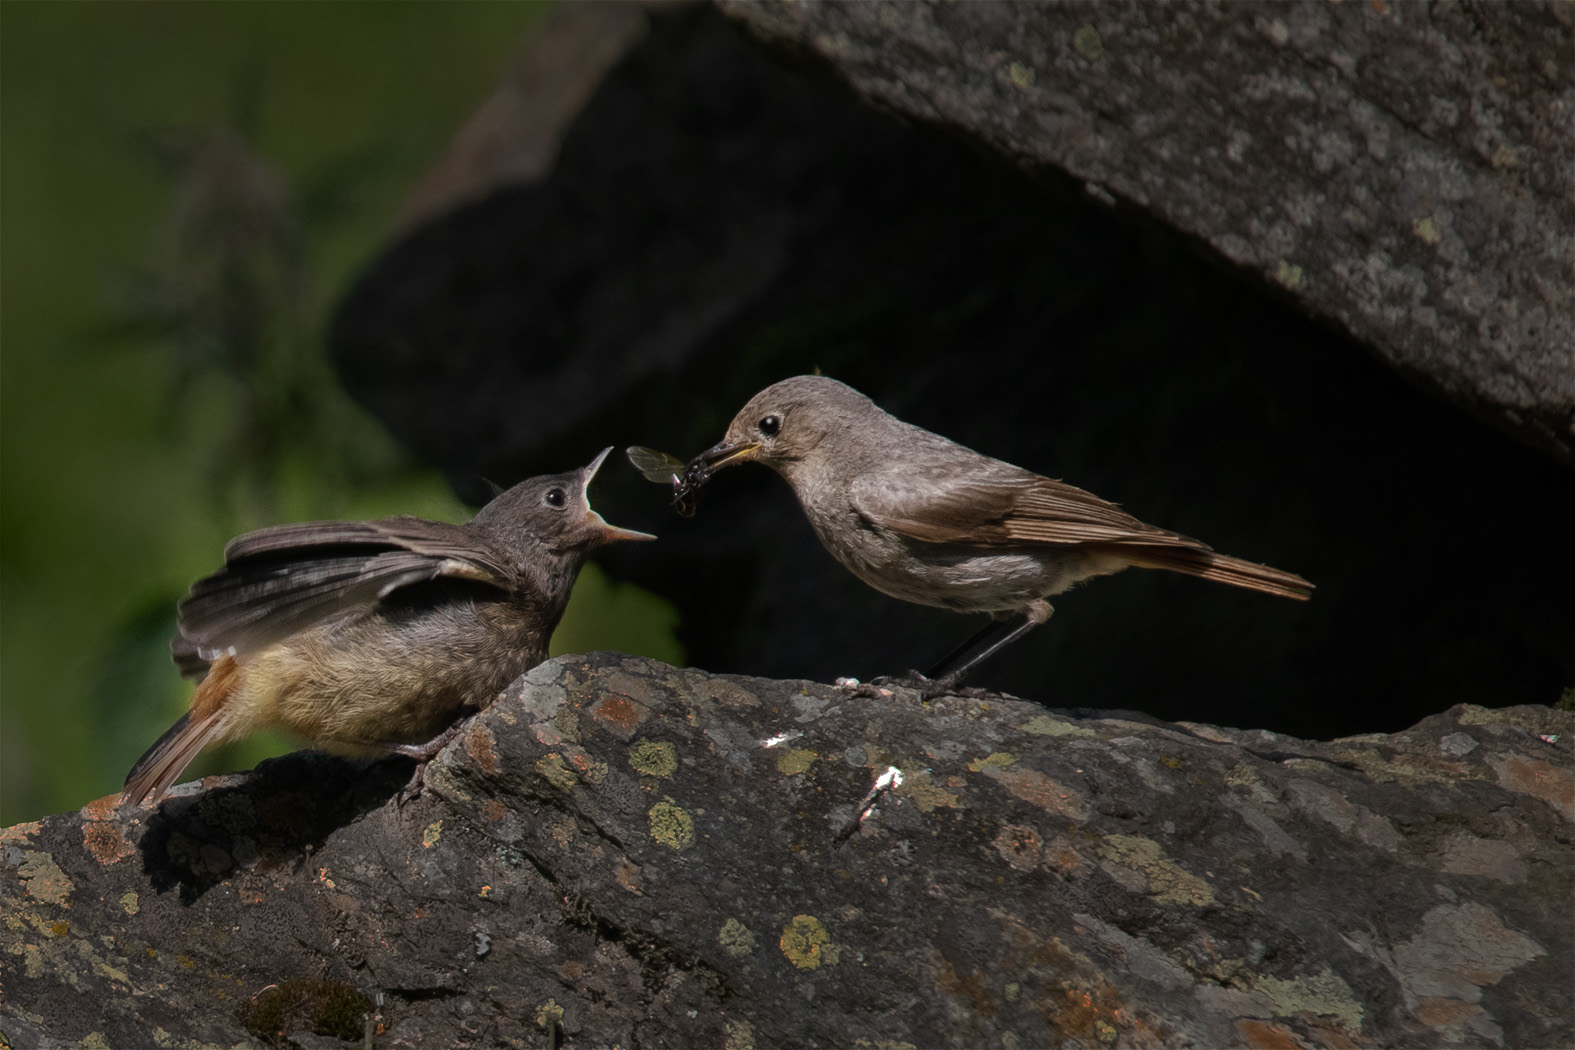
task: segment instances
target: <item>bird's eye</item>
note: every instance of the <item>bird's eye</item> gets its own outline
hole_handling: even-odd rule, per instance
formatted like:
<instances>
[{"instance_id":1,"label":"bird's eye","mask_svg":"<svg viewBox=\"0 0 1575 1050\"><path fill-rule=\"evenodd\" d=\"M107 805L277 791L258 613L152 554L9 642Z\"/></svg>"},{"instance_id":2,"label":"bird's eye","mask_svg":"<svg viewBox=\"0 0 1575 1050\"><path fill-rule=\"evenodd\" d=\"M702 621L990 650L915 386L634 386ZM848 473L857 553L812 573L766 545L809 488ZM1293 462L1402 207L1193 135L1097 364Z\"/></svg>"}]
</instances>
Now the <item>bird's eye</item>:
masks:
<instances>
[{"instance_id":1,"label":"bird's eye","mask_svg":"<svg viewBox=\"0 0 1575 1050\"><path fill-rule=\"evenodd\" d=\"M779 433L781 425L781 420L779 416L775 415L768 415L760 420L757 427L760 434L768 438L774 437Z\"/></svg>"},{"instance_id":2,"label":"bird's eye","mask_svg":"<svg viewBox=\"0 0 1575 1050\"><path fill-rule=\"evenodd\" d=\"M555 487L548 490L544 496L544 501L549 505L553 507L560 508L566 504L566 492L561 488Z\"/></svg>"}]
</instances>

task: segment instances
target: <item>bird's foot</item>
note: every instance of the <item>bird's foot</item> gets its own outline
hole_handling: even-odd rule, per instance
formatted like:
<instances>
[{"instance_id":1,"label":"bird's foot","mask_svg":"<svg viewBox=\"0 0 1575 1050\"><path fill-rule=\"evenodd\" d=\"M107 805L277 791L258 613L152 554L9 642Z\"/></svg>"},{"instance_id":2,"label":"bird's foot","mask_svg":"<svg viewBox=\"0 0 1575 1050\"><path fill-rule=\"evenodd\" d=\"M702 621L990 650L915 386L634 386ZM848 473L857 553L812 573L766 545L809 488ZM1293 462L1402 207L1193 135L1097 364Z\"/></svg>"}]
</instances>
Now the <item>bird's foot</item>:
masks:
<instances>
[{"instance_id":1,"label":"bird's foot","mask_svg":"<svg viewBox=\"0 0 1575 1050\"><path fill-rule=\"evenodd\" d=\"M862 682L855 678L838 678L835 684L849 695L875 699L889 699L897 687L918 692L922 701L948 695L983 695L985 690L961 688L962 675L955 672L931 678L916 670L910 670L903 674L891 676L880 676L868 682Z\"/></svg>"},{"instance_id":2,"label":"bird's foot","mask_svg":"<svg viewBox=\"0 0 1575 1050\"><path fill-rule=\"evenodd\" d=\"M891 689L884 687L883 680L879 679L869 682L861 682L858 678L850 677L839 677L833 683L851 697L861 697L871 699L889 699L892 694Z\"/></svg>"},{"instance_id":3,"label":"bird's foot","mask_svg":"<svg viewBox=\"0 0 1575 1050\"><path fill-rule=\"evenodd\" d=\"M424 787L424 773L428 760L418 759L408 781L400 790L396 798L396 806L402 809L405 804L419 800Z\"/></svg>"},{"instance_id":4,"label":"bird's foot","mask_svg":"<svg viewBox=\"0 0 1575 1050\"><path fill-rule=\"evenodd\" d=\"M464 731L470 722L470 718L463 718L453 724L435 737L421 744L390 744L386 746L390 754L413 758L416 764L409 781L401 790L398 802L402 805L420 798L424 785L424 775L427 764Z\"/></svg>"}]
</instances>

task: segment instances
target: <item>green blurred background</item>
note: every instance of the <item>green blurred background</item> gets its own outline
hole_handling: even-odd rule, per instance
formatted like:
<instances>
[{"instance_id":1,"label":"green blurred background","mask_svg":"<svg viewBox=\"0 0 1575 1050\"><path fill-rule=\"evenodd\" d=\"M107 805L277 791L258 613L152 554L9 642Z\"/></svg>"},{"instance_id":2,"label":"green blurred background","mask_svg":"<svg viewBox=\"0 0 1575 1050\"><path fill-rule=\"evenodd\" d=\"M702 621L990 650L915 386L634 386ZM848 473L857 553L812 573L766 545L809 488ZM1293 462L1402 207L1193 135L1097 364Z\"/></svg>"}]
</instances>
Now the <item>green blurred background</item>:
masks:
<instances>
[{"instance_id":1,"label":"green blurred background","mask_svg":"<svg viewBox=\"0 0 1575 1050\"><path fill-rule=\"evenodd\" d=\"M404 195L529 39L548 5L501 3L86 3L0 3L0 826L66 810L117 790L130 764L184 708L191 691L167 659L175 603L193 579L217 568L223 543L236 532L280 521L409 513L460 521L468 515L437 474L414 462L334 384L321 344L328 314L358 270L390 239ZM583 577L552 651L616 648L679 661L670 607L641 591L611 584L591 566ZM243 768L299 744L261 737L204 755L186 776Z\"/></svg>"}]
</instances>

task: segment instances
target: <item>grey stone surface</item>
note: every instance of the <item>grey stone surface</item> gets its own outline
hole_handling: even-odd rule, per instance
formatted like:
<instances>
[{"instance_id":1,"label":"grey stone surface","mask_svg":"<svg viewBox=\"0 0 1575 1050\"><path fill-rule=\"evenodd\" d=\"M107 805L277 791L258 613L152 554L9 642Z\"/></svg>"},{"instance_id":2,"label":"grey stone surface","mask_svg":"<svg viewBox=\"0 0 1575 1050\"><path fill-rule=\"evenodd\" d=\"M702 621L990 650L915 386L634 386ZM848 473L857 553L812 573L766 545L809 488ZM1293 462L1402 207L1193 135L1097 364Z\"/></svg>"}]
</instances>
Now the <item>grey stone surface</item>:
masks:
<instances>
[{"instance_id":1,"label":"grey stone surface","mask_svg":"<svg viewBox=\"0 0 1575 1050\"><path fill-rule=\"evenodd\" d=\"M939 123L1024 162L1052 165L1088 182L1090 193L1140 207L1285 290L1300 306L1339 323L1401 371L1569 462L1575 461L1575 92L1575 14L1563 3L1245 3L1205 4L985 2L791 3L722 0L721 8L763 36L808 48L864 94L911 118Z\"/></svg>"},{"instance_id":2,"label":"grey stone surface","mask_svg":"<svg viewBox=\"0 0 1575 1050\"><path fill-rule=\"evenodd\" d=\"M996 694L921 701L903 689L869 699L816 683L718 676L606 652L548 661L514 686L429 768L425 795L402 806L392 799L409 768L399 761L368 767L309 753L266 762L255 772L184 786L157 811L116 810L110 800L0 833L5 988L0 1028L11 1046L255 1045L269 1037L317 1048L370 1037L373 1047L442 1046L1568 1046L1575 1040L1572 920L1575 717L1545 708L1456 707L1401 733L1315 742L1111 712L1061 712Z\"/></svg>"}]
</instances>

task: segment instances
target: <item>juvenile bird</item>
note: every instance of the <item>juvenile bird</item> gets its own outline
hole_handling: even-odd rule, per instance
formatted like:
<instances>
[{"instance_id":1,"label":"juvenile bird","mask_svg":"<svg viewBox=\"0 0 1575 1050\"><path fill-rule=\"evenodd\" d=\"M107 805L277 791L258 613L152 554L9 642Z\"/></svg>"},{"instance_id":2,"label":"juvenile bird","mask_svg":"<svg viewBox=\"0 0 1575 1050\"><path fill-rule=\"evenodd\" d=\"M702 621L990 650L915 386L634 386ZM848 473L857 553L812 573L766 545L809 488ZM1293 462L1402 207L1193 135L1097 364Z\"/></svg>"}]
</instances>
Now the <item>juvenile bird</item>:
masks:
<instances>
[{"instance_id":1,"label":"juvenile bird","mask_svg":"<svg viewBox=\"0 0 1575 1050\"><path fill-rule=\"evenodd\" d=\"M821 542L838 561L869 585L898 599L969 613L988 613L994 620L927 673L954 685L968 670L1052 615L1050 598L1089 578L1135 567L1165 569L1290 598L1307 599L1313 586L1301 576L1213 552L1206 544L1142 522L1093 494L979 453L889 415L857 390L823 376L800 376L781 381L757 393L732 420L722 442L693 459L685 475L703 483L713 471L748 461L765 463L788 481Z\"/></svg>"},{"instance_id":2,"label":"juvenile bird","mask_svg":"<svg viewBox=\"0 0 1575 1050\"><path fill-rule=\"evenodd\" d=\"M122 802L157 801L201 749L265 728L285 730L332 750L353 754L406 754L424 762L446 742L445 729L463 714L488 706L509 682L542 661L588 551L610 542L654 539L650 534L610 526L589 505L586 490L610 449L576 472L531 478L498 495L463 526L403 516L364 522L313 522L272 527L240 536L226 545L224 569L197 582L180 605L173 657L184 673L202 676L188 711L137 761L126 779Z\"/></svg>"}]
</instances>

